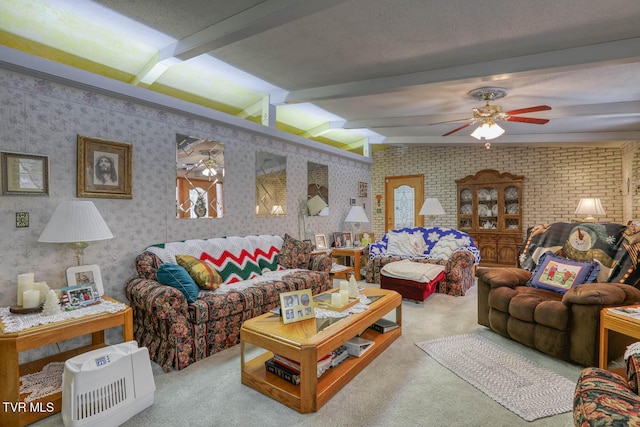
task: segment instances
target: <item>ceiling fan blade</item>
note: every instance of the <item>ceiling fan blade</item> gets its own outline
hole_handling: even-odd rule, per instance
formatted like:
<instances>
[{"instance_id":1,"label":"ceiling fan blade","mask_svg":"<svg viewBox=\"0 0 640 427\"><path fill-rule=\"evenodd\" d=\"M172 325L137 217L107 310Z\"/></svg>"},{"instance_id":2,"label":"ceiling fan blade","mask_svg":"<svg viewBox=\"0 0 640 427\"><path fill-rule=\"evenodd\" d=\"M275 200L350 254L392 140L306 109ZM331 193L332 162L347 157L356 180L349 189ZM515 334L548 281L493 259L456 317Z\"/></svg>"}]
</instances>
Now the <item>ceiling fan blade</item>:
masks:
<instances>
[{"instance_id":1,"label":"ceiling fan blade","mask_svg":"<svg viewBox=\"0 0 640 427\"><path fill-rule=\"evenodd\" d=\"M450 123L460 122L473 120L473 118L466 118L464 119L460 119L444 121L432 123L429 123L429 125L434 125Z\"/></svg>"},{"instance_id":2,"label":"ceiling fan blade","mask_svg":"<svg viewBox=\"0 0 640 427\"><path fill-rule=\"evenodd\" d=\"M442 135L442 136L446 136L450 135L454 133L471 125L473 123L467 123L449 132Z\"/></svg>"},{"instance_id":3,"label":"ceiling fan blade","mask_svg":"<svg viewBox=\"0 0 640 427\"><path fill-rule=\"evenodd\" d=\"M504 121L519 122L534 124L545 124L549 122L549 119L544 119L525 117L511 116L509 117L504 119Z\"/></svg>"},{"instance_id":4,"label":"ceiling fan blade","mask_svg":"<svg viewBox=\"0 0 640 427\"><path fill-rule=\"evenodd\" d=\"M533 112L550 110L552 109L550 106L546 105L539 105L541 106L537 106L520 109L508 111L504 113L507 115L515 115Z\"/></svg>"}]
</instances>

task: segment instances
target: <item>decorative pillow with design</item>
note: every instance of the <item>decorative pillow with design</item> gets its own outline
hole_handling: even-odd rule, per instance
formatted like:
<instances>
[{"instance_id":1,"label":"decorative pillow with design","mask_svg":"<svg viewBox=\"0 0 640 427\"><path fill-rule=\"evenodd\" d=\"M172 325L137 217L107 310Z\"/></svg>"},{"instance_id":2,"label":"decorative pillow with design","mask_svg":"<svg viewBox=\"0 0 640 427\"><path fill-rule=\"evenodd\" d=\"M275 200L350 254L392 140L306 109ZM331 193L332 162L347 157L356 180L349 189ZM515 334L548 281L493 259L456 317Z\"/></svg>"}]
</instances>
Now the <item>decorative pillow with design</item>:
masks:
<instances>
[{"instance_id":1,"label":"decorative pillow with design","mask_svg":"<svg viewBox=\"0 0 640 427\"><path fill-rule=\"evenodd\" d=\"M387 255L408 256L414 256L416 255L414 247L412 243L411 235L406 232L400 232L388 231Z\"/></svg>"},{"instance_id":2,"label":"decorative pillow with design","mask_svg":"<svg viewBox=\"0 0 640 427\"><path fill-rule=\"evenodd\" d=\"M531 287L551 290L557 292L564 294L574 286L586 283L591 283L597 278L600 266L596 261L588 262L580 262L567 259L559 256L548 250L540 256L538 263L530 279L526 285Z\"/></svg>"},{"instance_id":3,"label":"decorative pillow with design","mask_svg":"<svg viewBox=\"0 0 640 427\"><path fill-rule=\"evenodd\" d=\"M285 234L283 245L277 257L278 264L286 268L296 269L294 268L304 269L308 268L312 250L311 244L297 240L289 235Z\"/></svg>"},{"instance_id":4,"label":"decorative pillow with design","mask_svg":"<svg viewBox=\"0 0 640 427\"><path fill-rule=\"evenodd\" d=\"M459 239L452 235L446 235L439 238L434 246L429 253L430 258L438 260L448 260L452 253L457 249L466 245L464 239Z\"/></svg>"},{"instance_id":5,"label":"decorative pillow with design","mask_svg":"<svg viewBox=\"0 0 640 427\"><path fill-rule=\"evenodd\" d=\"M157 269L156 276L157 280L161 283L176 288L182 292L189 303L194 302L197 298L200 289L193 279L189 274L185 268L177 264L164 263Z\"/></svg>"},{"instance_id":6,"label":"decorative pillow with design","mask_svg":"<svg viewBox=\"0 0 640 427\"><path fill-rule=\"evenodd\" d=\"M214 269L212 265L195 257L188 255L176 255L176 260L178 264L186 269L186 270L200 288L207 290L214 290L218 288L222 282L222 279L219 273Z\"/></svg>"}]
</instances>

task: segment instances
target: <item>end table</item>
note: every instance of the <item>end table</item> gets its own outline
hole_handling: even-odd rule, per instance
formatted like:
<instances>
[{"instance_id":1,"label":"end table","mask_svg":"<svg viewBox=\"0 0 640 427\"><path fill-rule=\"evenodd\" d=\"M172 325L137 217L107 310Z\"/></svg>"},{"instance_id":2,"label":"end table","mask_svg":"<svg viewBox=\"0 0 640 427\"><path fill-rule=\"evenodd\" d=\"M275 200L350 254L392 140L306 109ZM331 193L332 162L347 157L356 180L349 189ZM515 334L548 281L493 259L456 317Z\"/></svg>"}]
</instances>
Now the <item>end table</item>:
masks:
<instances>
[{"instance_id":1,"label":"end table","mask_svg":"<svg viewBox=\"0 0 640 427\"><path fill-rule=\"evenodd\" d=\"M353 247L349 248L346 247L342 248L332 248L331 255L333 257L343 256L352 258L352 263L354 270L355 279L359 281L362 277L360 272L361 264L361 258L363 254L364 247Z\"/></svg>"}]
</instances>

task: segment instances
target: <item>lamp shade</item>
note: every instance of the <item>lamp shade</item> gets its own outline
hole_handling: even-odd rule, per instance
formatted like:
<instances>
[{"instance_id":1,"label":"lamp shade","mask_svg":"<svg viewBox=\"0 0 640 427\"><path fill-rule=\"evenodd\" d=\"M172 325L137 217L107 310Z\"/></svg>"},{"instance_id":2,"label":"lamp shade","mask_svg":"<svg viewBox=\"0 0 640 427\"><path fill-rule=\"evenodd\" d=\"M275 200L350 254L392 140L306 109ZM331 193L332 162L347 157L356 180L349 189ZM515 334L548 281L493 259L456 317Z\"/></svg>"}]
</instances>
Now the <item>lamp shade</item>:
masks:
<instances>
[{"instance_id":1,"label":"lamp shade","mask_svg":"<svg viewBox=\"0 0 640 427\"><path fill-rule=\"evenodd\" d=\"M111 231L93 203L90 201L65 201L58 205L38 240L39 242L48 243L62 243L85 242L95 241L109 239L113 238Z\"/></svg>"},{"instance_id":2,"label":"lamp shade","mask_svg":"<svg viewBox=\"0 0 640 427\"><path fill-rule=\"evenodd\" d=\"M499 137L506 131L498 125L494 123L484 123L476 129L471 135L473 137L479 140L483 139L490 140Z\"/></svg>"},{"instance_id":3,"label":"lamp shade","mask_svg":"<svg viewBox=\"0 0 640 427\"><path fill-rule=\"evenodd\" d=\"M419 212L420 215L429 216L443 215L446 213L437 198L426 198Z\"/></svg>"},{"instance_id":4,"label":"lamp shade","mask_svg":"<svg viewBox=\"0 0 640 427\"><path fill-rule=\"evenodd\" d=\"M344 222L359 223L368 223L369 220L365 212L363 207L359 206L352 206Z\"/></svg>"},{"instance_id":5,"label":"lamp shade","mask_svg":"<svg viewBox=\"0 0 640 427\"><path fill-rule=\"evenodd\" d=\"M328 206L326 202L318 195L316 195L307 201L307 206L309 213L309 215L313 216L318 214L319 213L325 208Z\"/></svg>"},{"instance_id":6,"label":"lamp shade","mask_svg":"<svg viewBox=\"0 0 640 427\"><path fill-rule=\"evenodd\" d=\"M581 198L575 212L576 215L587 215L587 219L594 219L593 215L599 215L597 216L607 215L603 207L599 198Z\"/></svg>"}]
</instances>

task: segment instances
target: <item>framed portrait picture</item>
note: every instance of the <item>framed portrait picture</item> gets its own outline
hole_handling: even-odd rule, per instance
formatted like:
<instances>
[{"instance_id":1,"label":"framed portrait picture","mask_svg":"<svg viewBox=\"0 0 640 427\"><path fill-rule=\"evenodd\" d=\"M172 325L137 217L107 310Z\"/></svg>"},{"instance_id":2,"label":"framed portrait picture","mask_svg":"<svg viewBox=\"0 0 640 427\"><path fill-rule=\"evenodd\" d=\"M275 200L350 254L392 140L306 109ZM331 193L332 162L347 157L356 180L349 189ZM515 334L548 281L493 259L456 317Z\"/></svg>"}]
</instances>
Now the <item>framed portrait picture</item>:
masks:
<instances>
[{"instance_id":1,"label":"framed portrait picture","mask_svg":"<svg viewBox=\"0 0 640 427\"><path fill-rule=\"evenodd\" d=\"M15 153L7 152L0 153L1 189L2 195L10 195L47 196L49 193L49 160L47 156Z\"/></svg>"},{"instance_id":2,"label":"framed portrait picture","mask_svg":"<svg viewBox=\"0 0 640 427\"><path fill-rule=\"evenodd\" d=\"M280 299L281 307L280 311L284 324L291 323L311 318L315 318L315 311L313 305L312 293L310 289L280 293Z\"/></svg>"},{"instance_id":3,"label":"framed portrait picture","mask_svg":"<svg viewBox=\"0 0 640 427\"><path fill-rule=\"evenodd\" d=\"M83 284L85 285L70 286L61 289L61 306L64 311L69 311L90 305L92 305L100 302L100 296L96 288L95 284Z\"/></svg>"},{"instance_id":4,"label":"framed portrait picture","mask_svg":"<svg viewBox=\"0 0 640 427\"><path fill-rule=\"evenodd\" d=\"M368 193L368 184L365 182L358 182L358 197L367 197Z\"/></svg>"},{"instance_id":5,"label":"framed portrait picture","mask_svg":"<svg viewBox=\"0 0 640 427\"><path fill-rule=\"evenodd\" d=\"M353 242L352 233L350 232L344 232L342 233L343 237L343 241L344 243L348 248Z\"/></svg>"},{"instance_id":6,"label":"framed portrait picture","mask_svg":"<svg viewBox=\"0 0 640 427\"><path fill-rule=\"evenodd\" d=\"M85 265L70 267L66 270L67 285L70 286L93 284L95 285L99 296L105 295L99 266L95 264L93 265Z\"/></svg>"},{"instance_id":7,"label":"framed portrait picture","mask_svg":"<svg viewBox=\"0 0 640 427\"><path fill-rule=\"evenodd\" d=\"M132 145L118 142L78 135L77 197L92 197L111 198L132 199Z\"/></svg>"},{"instance_id":8,"label":"framed portrait picture","mask_svg":"<svg viewBox=\"0 0 640 427\"><path fill-rule=\"evenodd\" d=\"M316 234L314 235L316 250L321 250L328 249L327 241L326 239L326 235L324 234Z\"/></svg>"},{"instance_id":9,"label":"framed portrait picture","mask_svg":"<svg viewBox=\"0 0 640 427\"><path fill-rule=\"evenodd\" d=\"M342 248L345 247L345 240L342 232L334 232L333 235L334 247L338 248Z\"/></svg>"}]
</instances>

